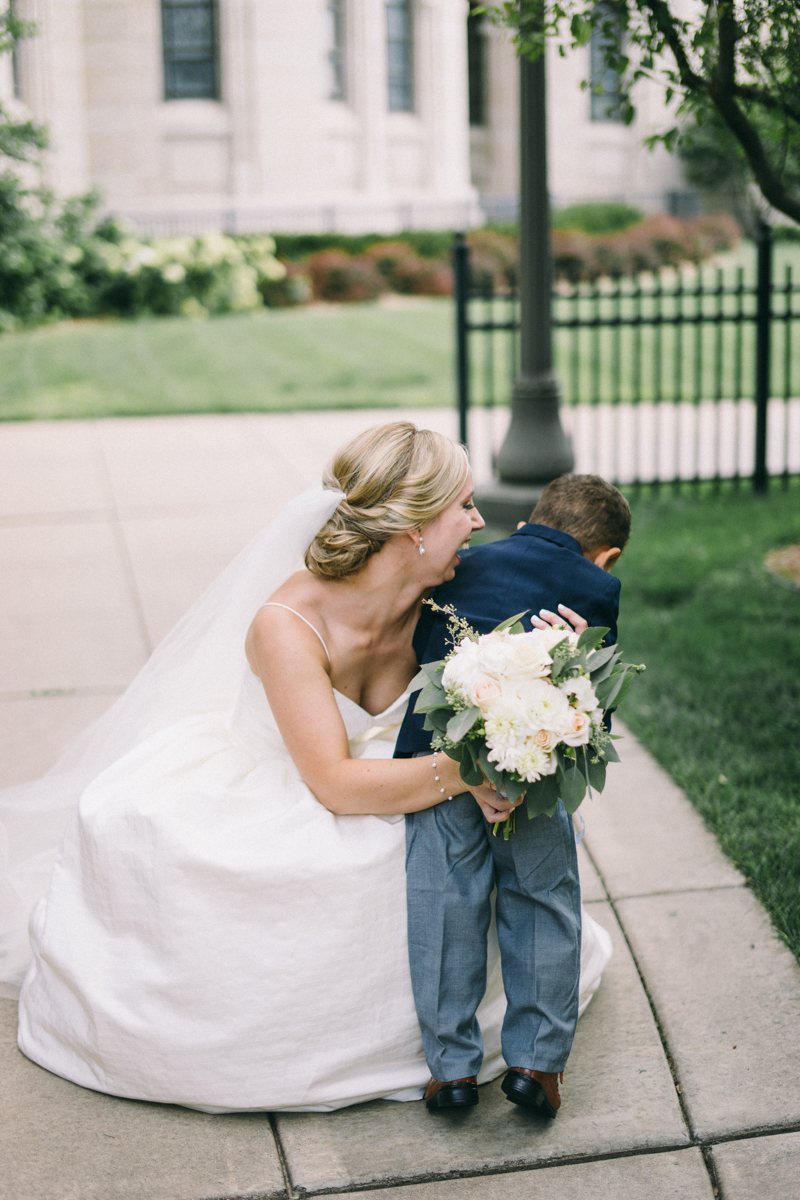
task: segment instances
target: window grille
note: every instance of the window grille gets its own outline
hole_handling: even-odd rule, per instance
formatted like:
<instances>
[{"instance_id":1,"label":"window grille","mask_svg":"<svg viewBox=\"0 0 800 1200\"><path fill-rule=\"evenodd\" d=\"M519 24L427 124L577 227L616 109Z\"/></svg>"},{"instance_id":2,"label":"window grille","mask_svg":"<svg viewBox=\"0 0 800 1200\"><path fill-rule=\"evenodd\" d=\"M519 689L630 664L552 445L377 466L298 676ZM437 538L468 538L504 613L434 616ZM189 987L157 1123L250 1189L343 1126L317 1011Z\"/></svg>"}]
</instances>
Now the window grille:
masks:
<instances>
[{"instance_id":1,"label":"window grille","mask_svg":"<svg viewBox=\"0 0 800 1200\"><path fill-rule=\"evenodd\" d=\"M347 100L346 75L346 33L345 0L328 0L327 8L329 20L329 46L328 59L330 70L329 98L333 100Z\"/></svg>"},{"instance_id":2,"label":"window grille","mask_svg":"<svg viewBox=\"0 0 800 1200\"><path fill-rule=\"evenodd\" d=\"M591 99L591 120L596 121L622 121L620 102L620 78L617 72L606 63L606 49L612 45L612 31L619 33L619 16L613 4L605 3L597 6L601 21L592 30L590 51L591 57L590 75Z\"/></svg>"},{"instance_id":3,"label":"window grille","mask_svg":"<svg viewBox=\"0 0 800 1200\"><path fill-rule=\"evenodd\" d=\"M413 76L414 72L413 21L413 0L386 0L387 30L388 105L390 111L402 111L411 112L414 108L414 97Z\"/></svg>"},{"instance_id":4,"label":"window grille","mask_svg":"<svg viewBox=\"0 0 800 1200\"><path fill-rule=\"evenodd\" d=\"M216 0L161 0L164 67L164 93L166 99L219 98L219 59L217 5Z\"/></svg>"},{"instance_id":5,"label":"window grille","mask_svg":"<svg viewBox=\"0 0 800 1200\"><path fill-rule=\"evenodd\" d=\"M468 82L469 122L470 126L483 126L487 124L487 99L486 95L487 73L487 43L484 28L484 13L474 13L475 4L473 0L467 22Z\"/></svg>"}]
</instances>

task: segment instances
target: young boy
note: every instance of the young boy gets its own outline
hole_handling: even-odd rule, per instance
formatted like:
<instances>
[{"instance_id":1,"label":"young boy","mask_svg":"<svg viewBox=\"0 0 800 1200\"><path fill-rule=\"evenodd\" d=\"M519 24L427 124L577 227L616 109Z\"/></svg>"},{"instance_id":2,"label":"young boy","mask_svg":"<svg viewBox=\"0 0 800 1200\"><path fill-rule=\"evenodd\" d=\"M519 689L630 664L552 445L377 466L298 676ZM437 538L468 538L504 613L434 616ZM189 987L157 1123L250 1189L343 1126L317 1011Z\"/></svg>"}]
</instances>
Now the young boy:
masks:
<instances>
[{"instance_id":1,"label":"young boy","mask_svg":"<svg viewBox=\"0 0 800 1200\"><path fill-rule=\"evenodd\" d=\"M529 819L520 811L515 832L507 841L493 835L470 793L466 793L406 818L409 956L414 997L431 1078L424 1096L429 1110L467 1107L478 1103L477 1078L484 1052L476 1012L486 988L487 940L493 887L497 887L496 918L507 1007L502 1033L503 1056L509 1068L501 1086L510 1100L553 1118L561 1104L557 1079L567 1063L577 1020L581 930L580 897L575 841L571 819L560 802L556 814ZM608 640L615 640L620 582L606 572L627 544L630 531L630 507L618 490L597 476L565 475L548 484L527 525L522 523L510 538L465 551L454 579L434 591L438 605L450 604L479 632L487 632L510 615L525 610L552 616L567 607L587 619L589 625L609 627ZM449 650L446 620L425 605L413 640L419 663L441 659ZM398 758L430 752L431 734L423 730L423 716L413 713L413 696L396 746Z\"/></svg>"}]
</instances>

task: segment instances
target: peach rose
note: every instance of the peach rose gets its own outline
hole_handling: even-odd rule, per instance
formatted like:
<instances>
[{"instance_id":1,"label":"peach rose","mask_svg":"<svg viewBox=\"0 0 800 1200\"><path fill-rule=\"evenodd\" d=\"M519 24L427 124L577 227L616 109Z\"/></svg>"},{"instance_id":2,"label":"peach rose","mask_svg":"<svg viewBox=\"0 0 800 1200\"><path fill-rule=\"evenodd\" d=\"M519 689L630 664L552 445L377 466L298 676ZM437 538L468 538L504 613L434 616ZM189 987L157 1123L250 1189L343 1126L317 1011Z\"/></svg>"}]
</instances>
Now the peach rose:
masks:
<instances>
[{"instance_id":1,"label":"peach rose","mask_svg":"<svg viewBox=\"0 0 800 1200\"><path fill-rule=\"evenodd\" d=\"M549 730L539 729L533 737L532 741L537 746L548 753L552 752L558 740L556 734Z\"/></svg>"},{"instance_id":2,"label":"peach rose","mask_svg":"<svg viewBox=\"0 0 800 1200\"><path fill-rule=\"evenodd\" d=\"M471 682L472 702L484 711L502 697L502 688L496 680L486 675L481 675Z\"/></svg>"},{"instance_id":3,"label":"peach rose","mask_svg":"<svg viewBox=\"0 0 800 1200\"><path fill-rule=\"evenodd\" d=\"M562 741L567 745L575 747L587 744L589 740L591 729L591 720L590 715L577 709L570 709L568 718L565 724L565 731L562 735Z\"/></svg>"}]
</instances>

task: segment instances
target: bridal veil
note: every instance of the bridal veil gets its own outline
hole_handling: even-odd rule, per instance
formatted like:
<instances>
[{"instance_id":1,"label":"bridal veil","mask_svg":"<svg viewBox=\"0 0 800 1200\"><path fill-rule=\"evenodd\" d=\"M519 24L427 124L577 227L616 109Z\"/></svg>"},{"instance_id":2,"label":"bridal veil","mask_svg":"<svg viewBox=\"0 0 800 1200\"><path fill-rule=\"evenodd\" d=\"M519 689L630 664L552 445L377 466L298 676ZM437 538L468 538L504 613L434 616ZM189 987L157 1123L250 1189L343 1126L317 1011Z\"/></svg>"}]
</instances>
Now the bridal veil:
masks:
<instances>
[{"instance_id":1,"label":"bridal veil","mask_svg":"<svg viewBox=\"0 0 800 1200\"><path fill-rule=\"evenodd\" d=\"M82 733L42 779L0 791L0 996L16 998L29 963L28 918L38 899L45 893L64 829L86 787L103 771L152 734L194 714L226 713L234 707L246 665L244 637L257 609L302 564L306 549L344 497L343 492L316 485L296 497L241 551L172 630L111 709Z\"/></svg>"}]
</instances>

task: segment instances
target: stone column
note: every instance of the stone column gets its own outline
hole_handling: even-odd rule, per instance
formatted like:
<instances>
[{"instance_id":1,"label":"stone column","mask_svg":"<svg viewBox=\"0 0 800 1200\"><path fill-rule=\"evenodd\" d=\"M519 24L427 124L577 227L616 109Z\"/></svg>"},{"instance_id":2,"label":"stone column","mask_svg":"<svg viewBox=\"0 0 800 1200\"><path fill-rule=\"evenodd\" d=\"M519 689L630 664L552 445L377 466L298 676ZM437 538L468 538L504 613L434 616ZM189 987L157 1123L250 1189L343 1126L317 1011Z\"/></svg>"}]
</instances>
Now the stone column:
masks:
<instances>
[{"instance_id":1,"label":"stone column","mask_svg":"<svg viewBox=\"0 0 800 1200\"><path fill-rule=\"evenodd\" d=\"M50 136L50 147L43 159L43 180L61 195L70 195L87 191L92 185L88 139L84 51L83 0L25 0L17 9L19 15L36 23L38 32L33 38L24 40L19 47L24 101L36 120L47 124Z\"/></svg>"}]
</instances>

